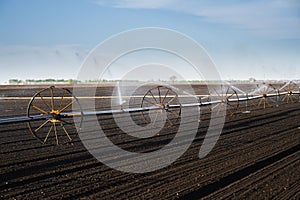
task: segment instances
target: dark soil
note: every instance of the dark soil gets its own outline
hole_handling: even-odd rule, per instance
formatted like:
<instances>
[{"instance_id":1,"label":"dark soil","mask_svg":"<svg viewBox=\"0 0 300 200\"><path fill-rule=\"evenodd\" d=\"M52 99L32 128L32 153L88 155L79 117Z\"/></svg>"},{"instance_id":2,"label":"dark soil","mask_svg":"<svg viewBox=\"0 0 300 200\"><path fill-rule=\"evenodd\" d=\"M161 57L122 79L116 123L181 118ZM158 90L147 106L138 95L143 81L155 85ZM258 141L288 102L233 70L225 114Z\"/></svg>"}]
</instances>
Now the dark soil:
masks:
<instances>
[{"instance_id":1,"label":"dark soil","mask_svg":"<svg viewBox=\"0 0 300 200\"><path fill-rule=\"evenodd\" d=\"M246 114L240 113L227 116L225 125L220 138L212 151L203 159L198 159L198 153L204 139L210 116L207 109L203 109L197 135L189 149L178 159L168 167L153 172L142 174L125 173L109 168L94 158L85 148L77 135L73 132L74 143L70 144L55 145L47 144L43 145L30 134L26 123L9 124L0 126L0 199L39 199L43 198L56 199L161 199L225 199L300 199L300 112L299 103L289 104L283 104L271 108L259 109L251 104L251 113ZM100 122L105 128L105 132L114 143L127 150L138 152L154 151L171 141L176 133L176 126L164 129L160 135L145 139L129 137L118 128L110 115L99 117ZM28 100L5 100L0 100L1 118L17 116L25 116ZM40 89L34 88L23 90L19 88L10 90L7 88L2 91L3 96L30 96ZM110 95L112 89L109 87L96 90L98 95ZM105 108L105 102L98 102L97 109ZM198 88L197 92L204 91L204 88ZM132 117L139 117L139 112ZM246 109L241 106L240 111Z\"/></svg>"}]
</instances>

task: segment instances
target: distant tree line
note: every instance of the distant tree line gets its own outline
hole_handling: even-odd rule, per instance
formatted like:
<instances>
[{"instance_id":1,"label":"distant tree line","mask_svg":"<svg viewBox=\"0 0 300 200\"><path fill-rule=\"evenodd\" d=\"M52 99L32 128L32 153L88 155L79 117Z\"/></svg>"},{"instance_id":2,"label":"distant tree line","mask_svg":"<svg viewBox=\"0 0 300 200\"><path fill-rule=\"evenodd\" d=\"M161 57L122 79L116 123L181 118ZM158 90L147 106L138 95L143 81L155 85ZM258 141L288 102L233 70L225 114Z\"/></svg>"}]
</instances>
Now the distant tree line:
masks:
<instances>
[{"instance_id":1,"label":"distant tree line","mask_svg":"<svg viewBox=\"0 0 300 200\"><path fill-rule=\"evenodd\" d=\"M86 84L90 83L107 82L107 83L112 82L125 81L123 80L108 80L104 79L100 80L86 80L82 82L82 81L74 79L58 79L48 78L46 79L28 79L24 80L18 79L9 79L8 83L12 85L30 84L73 84L86 83ZM127 80L133 82L138 82L138 80Z\"/></svg>"},{"instance_id":2,"label":"distant tree line","mask_svg":"<svg viewBox=\"0 0 300 200\"><path fill-rule=\"evenodd\" d=\"M47 79L28 79L24 80L16 79L9 79L8 83L11 84L43 84L54 83L58 83L73 84L80 83L80 81L73 79L55 79L49 78Z\"/></svg>"},{"instance_id":3,"label":"distant tree line","mask_svg":"<svg viewBox=\"0 0 300 200\"><path fill-rule=\"evenodd\" d=\"M98 83L109 83L126 81L129 82L140 82L137 80L108 80L104 79L98 80L88 80L82 81L74 79L58 79L49 78L45 79L28 79L24 80L18 79L9 79L8 83L12 85L31 84L86 84L93 83L91 84ZM218 82L220 81L208 80L187 80L189 81L181 80L177 80L177 77L173 76L174 77L170 77L169 81L173 82L173 83L177 82L178 83L184 82L195 83L211 83ZM233 83L253 83L258 82L260 81L253 78L248 79L250 80L228 80L228 82ZM162 82L168 82L165 80L158 80ZM300 81L300 80L294 80L294 81L299 83ZM274 80L272 81L276 82L278 81ZM149 80L151 81L149 82L153 81L155 80Z\"/></svg>"}]
</instances>

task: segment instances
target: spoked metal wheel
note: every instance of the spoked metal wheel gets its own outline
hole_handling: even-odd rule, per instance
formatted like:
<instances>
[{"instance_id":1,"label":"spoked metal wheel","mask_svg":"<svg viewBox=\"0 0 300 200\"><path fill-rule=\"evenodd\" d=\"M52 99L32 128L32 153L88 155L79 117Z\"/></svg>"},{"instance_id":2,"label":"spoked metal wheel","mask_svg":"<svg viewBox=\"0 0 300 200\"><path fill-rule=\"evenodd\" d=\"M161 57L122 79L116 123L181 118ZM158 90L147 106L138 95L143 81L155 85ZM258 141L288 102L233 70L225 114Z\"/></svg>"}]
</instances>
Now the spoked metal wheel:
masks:
<instances>
[{"instance_id":1,"label":"spoked metal wheel","mask_svg":"<svg viewBox=\"0 0 300 200\"><path fill-rule=\"evenodd\" d=\"M272 107L276 105L277 105L277 92L278 93L275 88L272 85L264 83L262 84L257 86L256 90L251 93L252 95L260 97L258 98L253 100L253 104L258 108L262 108L264 109L268 107ZM274 96L269 96L272 95ZM274 95L275 93L276 95Z\"/></svg>"},{"instance_id":2,"label":"spoked metal wheel","mask_svg":"<svg viewBox=\"0 0 300 200\"><path fill-rule=\"evenodd\" d=\"M279 89L280 94L281 93L283 93L283 95L280 95L280 101L284 103L292 103L299 102L299 87L295 82L291 81L290 81L286 83Z\"/></svg>"},{"instance_id":3,"label":"spoked metal wheel","mask_svg":"<svg viewBox=\"0 0 300 200\"><path fill-rule=\"evenodd\" d=\"M237 93L232 87L228 86L221 85L220 88L214 88L216 99L214 98L213 97L213 101L220 101L220 103L215 103L217 104L212 105L212 109L218 108L217 109L217 114L220 114L218 113L226 111L231 115L232 115L236 113L238 109L239 105L239 98Z\"/></svg>"},{"instance_id":4,"label":"spoked metal wheel","mask_svg":"<svg viewBox=\"0 0 300 200\"><path fill-rule=\"evenodd\" d=\"M28 122L28 126L31 133L39 140L43 143L53 143L57 144L61 143L70 142L72 141L72 137L80 130L83 118L83 114L78 99L67 89L61 88L57 88L52 86L36 93L32 98L28 105L27 112L27 116L30 117L38 115L46 117L44 121L34 121Z\"/></svg>"},{"instance_id":5,"label":"spoked metal wheel","mask_svg":"<svg viewBox=\"0 0 300 200\"><path fill-rule=\"evenodd\" d=\"M162 125L166 127L168 127L172 126L179 120L181 113L181 105L179 101L177 93L175 92L170 88L163 86L157 86L147 91L147 92L143 97L141 104L141 108L142 108L152 107L155 106L159 108L155 110L146 111L148 112L143 111L142 114L143 118L147 124L151 123L154 126L158 126Z\"/></svg>"}]
</instances>

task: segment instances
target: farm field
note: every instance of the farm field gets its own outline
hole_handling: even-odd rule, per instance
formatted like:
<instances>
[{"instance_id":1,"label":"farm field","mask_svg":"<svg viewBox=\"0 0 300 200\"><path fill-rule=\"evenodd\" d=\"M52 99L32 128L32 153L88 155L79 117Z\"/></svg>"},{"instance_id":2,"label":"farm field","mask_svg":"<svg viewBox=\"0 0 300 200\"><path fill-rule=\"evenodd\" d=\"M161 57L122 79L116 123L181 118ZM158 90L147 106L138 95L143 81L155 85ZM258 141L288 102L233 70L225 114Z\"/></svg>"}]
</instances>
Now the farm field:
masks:
<instances>
[{"instance_id":1,"label":"farm field","mask_svg":"<svg viewBox=\"0 0 300 200\"><path fill-rule=\"evenodd\" d=\"M212 199L300 199L300 102L294 103L285 103L264 109L258 107L251 103L248 108L252 112L245 114L241 112L245 109L244 105L240 105L239 112L233 115L228 114L222 133L215 147L205 158L199 159L198 153L204 139L209 123L210 115L208 109L201 108L200 122L197 134L192 144L186 152L170 166L157 171L141 174L134 174L117 171L108 167L97 160L87 151L74 130L70 132L74 140L72 144L62 144L57 146L50 144L42 144L31 135L26 123L9 124L0 126L0 199L37 199L44 198L59 199L63 198L70 199L78 198L89 199ZM119 129L111 115L97 117L106 134L113 143L127 150L135 152L144 152L155 151L170 142L176 133L177 125L163 129L160 134L146 139L129 137ZM25 116L28 102L35 92L42 88L26 87L0 87L0 105L1 111L0 118ZM111 96L113 86L97 88L96 96ZM96 109L106 109L109 99L97 99L96 104ZM193 85L196 94L205 94L206 88L200 85ZM132 118L139 120L143 120L140 113L133 113ZM252 87L245 85L241 88ZM9 97L22 97L17 99ZM88 116L84 120L89 121Z\"/></svg>"}]
</instances>

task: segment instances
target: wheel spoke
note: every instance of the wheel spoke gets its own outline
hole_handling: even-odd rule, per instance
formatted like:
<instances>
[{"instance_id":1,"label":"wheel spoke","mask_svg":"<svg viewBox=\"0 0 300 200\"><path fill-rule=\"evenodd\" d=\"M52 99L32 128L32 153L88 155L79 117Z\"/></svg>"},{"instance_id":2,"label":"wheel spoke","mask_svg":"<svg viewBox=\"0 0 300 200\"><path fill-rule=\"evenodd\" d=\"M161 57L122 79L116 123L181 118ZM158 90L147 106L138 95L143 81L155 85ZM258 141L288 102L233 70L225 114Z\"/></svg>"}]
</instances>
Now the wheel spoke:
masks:
<instances>
[{"instance_id":1,"label":"wheel spoke","mask_svg":"<svg viewBox=\"0 0 300 200\"><path fill-rule=\"evenodd\" d=\"M39 95L41 99L48 108L50 110L51 110L50 106L48 104L42 96L40 92L38 95Z\"/></svg>"},{"instance_id":2,"label":"wheel spoke","mask_svg":"<svg viewBox=\"0 0 300 200\"><path fill-rule=\"evenodd\" d=\"M166 103L169 104L178 96L174 95L176 96L172 97L173 98Z\"/></svg>"},{"instance_id":3,"label":"wheel spoke","mask_svg":"<svg viewBox=\"0 0 300 200\"><path fill-rule=\"evenodd\" d=\"M263 100L263 98L259 100L259 103L257 107L261 107L260 106Z\"/></svg>"},{"instance_id":4,"label":"wheel spoke","mask_svg":"<svg viewBox=\"0 0 300 200\"><path fill-rule=\"evenodd\" d=\"M226 98L229 91L230 87L228 87L226 93L225 92L226 96Z\"/></svg>"},{"instance_id":5,"label":"wheel spoke","mask_svg":"<svg viewBox=\"0 0 300 200\"><path fill-rule=\"evenodd\" d=\"M170 111L170 112L174 117L179 118L180 117L179 114L178 114L174 111Z\"/></svg>"},{"instance_id":6,"label":"wheel spoke","mask_svg":"<svg viewBox=\"0 0 300 200\"><path fill-rule=\"evenodd\" d=\"M166 112L165 115L167 120L170 124L172 127L174 125L168 116L168 114Z\"/></svg>"},{"instance_id":7,"label":"wheel spoke","mask_svg":"<svg viewBox=\"0 0 300 200\"><path fill-rule=\"evenodd\" d=\"M64 90L64 91L59 104L58 110L61 108L64 97L66 93L66 90Z\"/></svg>"},{"instance_id":8,"label":"wheel spoke","mask_svg":"<svg viewBox=\"0 0 300 200\"><path fill-rule=\"evenodd\" d=\"M43 142L44 144L46 142L48 138L53 127L53 126L52 124Z\"/></svg>"},{"instance_id":9,"label":"wheel spoke","mask_svg":"<svg viewBox=\"0 0 300 200\"><path fill-rule=\"evenodd\" d=\"M70 142L71 140L72 142L72 140L69 134L66 129L62 123L61 121L60 124L62 128L67 136Z\"/></svg>"},{"instance_id":10,"label":"wheel spoke","mask_svg":"<svg viewBox=\"0 0 300 200\"><path fill-rule=\"evenodd\" d=\"M267 101L265 101L267 106L272 107L272 105L270 104L268 99L265 100Z\"/></svg>"},{"instance_id":11,"label":"wheel spoke","mask_svg":"<svg viewBox=\"0 0 300 200\"><path fill-rule=\"evenodd\" d=\"M68 122L64 120L60 119L60 121L64 122L65 124L70 125L77 129L80 129L80 127L76 125L75 124L75 123Z\"/></svg>"},{"instance_id":12,"label":"wheel spoke","mask_svg":"<svg viewBox=\"0 0 300 200\"><path fill-rule=\"evenodd\" d=\"M273 85L270 86L271 88L272 89L267 92L270 93L276 90L275 89L273 86Z\"/></svg>"},{"instance_id":13,"label":"wheel spoke","mask_svg":"<svg viewBox=\"0 0 300 200\"><path fill-rule=\"evenodd\" d=\"M37 128L33 131L36 133L37 132L49 122L50 120L49 119L47 120L43 123Z\"/></svg>"},{"instance_id":14,"label":"wheel spoke","mask_svg":"<svg viewBox=\"0 0 300 200\"><path fill-rule=\"evenodd\" d=\"M157 105L156 104L147 99L145 99L143 100L153 105Z\"/></svg>"},{"instance_id":15,"label":"wheel spoke","mask_svg":"<svg viewBox=\"0 0 300 200\"><path fill-rule=\"evenodd\" d=\"M39 107L35 105L32 106L32 107L41 112L45 114L48 114L48 112Z\"/></svg>"},{"instance_id":16,"label":"wheel spoke","mask_svg":"<svg viewBox=\"0 0 300 200\"><path fill-rule=\"evenodd\" d=\"M287 103L289 103L290 97L290 95L288 95L287 99Z\"/></svg>"},{"instance_id":17,"label":"wheel spoke","mask_svg":"<svg viewBox=\"0 0 300 200\"><path fill-rule=\"evenodd\" d=\"M55 135L56 142L57 146L59 144L58 139L57 131L55 122L53 122L54 131Z\"/></svg>"},{"instance_id":18,"label":"wheel spoke","mask_svg":"<svg viewBox=\"0 0 300 200\"><path fill-rule=\"evenodd\" d=\"M76 99L73 100L63 108L60 110L58 111L61 112L62 112L72 105L72 104L76 102Z\"/></svg>"},{"instance_id":19,"label":"wheel spoke","mask_svg":"<svg viewBox=\"0 0 300 200\"><path fill-rule=\"evenodd\" d=\"M155 100L156 104L158 104L157 100L156 99L150 89L149 92L154 100Z\"/></svg>"},{"instance_id":20,"label":"wheel spoke","mask_svg":"<svg viewBox=\"0 0 300 200\"><path fill-rule=\"evenodd\" d=\"M165 99L166 98L168 93L169 93L170 89L168 89L161 103L163 103Z\"/></svg>"},{"instance_id":21,"label":"wheel spoke","mask_svg":"<svg viewBox=\"0 0 300 200\"><path fill-rule=\"evenodd\" d=\"M273 102L274 104L276 101L274 99L270 98L269 100Z\"/></svg>"},{"instance_id":22,"label":"wheel spoke","mask_svg":"<svg viewBox=\"0 0 300 200\"><path fill-rule=\"evenodd\" d=\"M234 94L235 95L234 91L227 99L231 98Z\"/></svg>"},{"instance_id":23,"label":"wheel spoke","mask_svg":"<svg viewBox=\"0 0 300 200\"><path fill-rule=\"evenodd\" d=\"M156 112L155 117L152 124L154 126L157 120L159 112ZM151 119L151 118L150 117L150 119Z\"/></svg>"},{"instance_id":24,"label":"wheel spoke","mask_svg":"<svg viewBox=\"0 0 300 200\"><path fill-rule=\"evenodd\" d=\"M217 104L210 109L214 109L219 106L220 103Z\"/></svg>"},{"instance_id":25,"label":"wheel spoke","mask_svg":"<svg viewBox=\"0 0 300 200\"><path fill-rule=\"evenodd\" d=\"M285 100L287 97L287 95L285 95L282 100L282 101L286 101Z\"/></svg>"}]
</instances>

